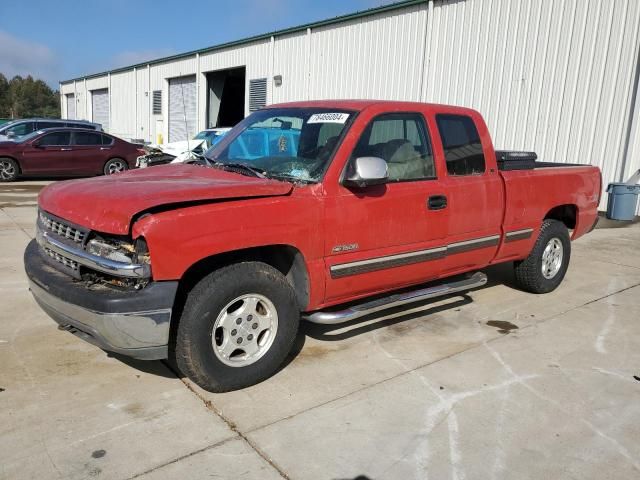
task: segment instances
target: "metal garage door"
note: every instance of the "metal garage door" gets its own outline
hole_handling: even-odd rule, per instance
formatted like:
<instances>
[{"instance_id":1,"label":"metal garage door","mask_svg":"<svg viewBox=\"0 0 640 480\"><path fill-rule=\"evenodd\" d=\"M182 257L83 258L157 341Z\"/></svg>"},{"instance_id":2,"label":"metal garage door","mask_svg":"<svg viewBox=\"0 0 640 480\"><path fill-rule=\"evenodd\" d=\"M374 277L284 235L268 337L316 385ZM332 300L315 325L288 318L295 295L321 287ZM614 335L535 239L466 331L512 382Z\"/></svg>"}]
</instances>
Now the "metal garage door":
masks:
<instances>
[{"instance_id":1,"label":"metal garage door","mask_svg":"<svg viewBox=\"0 0 640 480\"><path fill-rule=\"evenodd\" d=\"M197 106L196 79L195 75L176 78L169 80L169 142L182 141L192 138L196 133L196 112Z\"/></svg>"},{"instance_id":2,"label":"metal garage door","mask_svg":"<svg viewBox=\"0 0 640 480\"><path fill-rule=\"evenodd\" d=\"M69 119L75 119L75 98L74 94L66 94L66 118Z\"/></svg>"},{"instance_id":3,"label":"metal garage door","mask_svg":"<svg viewBox=\"0 0 640 480\"><path fill-rule=\"evenodd\" d=\"M109 125L109 100L108 89L101 89L91 91L92 109L92 121L102 125L103 130L108 131Z\"/></svg>"}]
</instances>

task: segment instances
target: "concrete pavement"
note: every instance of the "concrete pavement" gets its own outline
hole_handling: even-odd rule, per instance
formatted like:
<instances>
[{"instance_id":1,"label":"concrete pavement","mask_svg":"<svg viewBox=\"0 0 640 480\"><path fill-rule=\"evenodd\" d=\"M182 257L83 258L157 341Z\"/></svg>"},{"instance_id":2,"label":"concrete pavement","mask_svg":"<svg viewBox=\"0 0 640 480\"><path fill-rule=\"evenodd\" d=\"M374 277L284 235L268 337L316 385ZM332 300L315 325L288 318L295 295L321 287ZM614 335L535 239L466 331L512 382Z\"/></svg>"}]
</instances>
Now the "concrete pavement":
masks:
<instances>
[{"instance_id":1,"label":"concrete pavement","mask_svg":"<svg viewBox=\"0 0 640 480\"><path fill-rule=\"evenodd\" d=\"M163 362L141 362L113 357L62 331L36 306L27 290L21 255L35 228L35 194L43 182L21 182L8 187L0 184L0 301L4 308L0 313L0 478L101 478L105 479L156 478L423 479L530 478L631 479L640 476L640 227L599 229L574 244L572 263L563 285L550 295L536 296L515 290L510 265L489 268L490 283L481 290L428 303L414 309L390 311L341 326L304 325L290 364L265 383L237 392L213 395L178 377Z\"/></svg>"}]
</instances>

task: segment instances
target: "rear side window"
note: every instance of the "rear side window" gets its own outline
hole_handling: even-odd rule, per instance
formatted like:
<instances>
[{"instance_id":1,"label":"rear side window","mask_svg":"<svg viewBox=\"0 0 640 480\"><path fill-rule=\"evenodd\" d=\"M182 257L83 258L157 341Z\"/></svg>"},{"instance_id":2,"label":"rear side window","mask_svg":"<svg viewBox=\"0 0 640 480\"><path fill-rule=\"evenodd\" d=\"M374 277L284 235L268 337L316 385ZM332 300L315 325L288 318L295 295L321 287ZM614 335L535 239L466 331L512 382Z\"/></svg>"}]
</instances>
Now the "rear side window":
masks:
<instances>
[{"instance_id":1,"label":"rear side window","mask_svg":"<svg viewBox=\"0 0 640 480\"><path fill-rule=\"evenodd\" d=\"M69 132L55 132L43 136L38 142L39 145L44 146L66 146L70 145L70 136L71 136Z\"/></svg>"},{"instance_id":2,"label":"rear side window","mask_svg":"<svg viewBox=\"0 0 640 480\"><path fill-rule=\"evenodd\" d=\"M72 123L68 123L67 126L70 127L75 128L79 128L90 129L95 130L95 126L91 124Z\"/></svg>"},{"instance_id":3,"label":"rear side window","mask_svg":"<svg viewBox=\"0 0 640 480\"><path fill-rule=\"evenodd\" d=\"M436 121L443 145L448 174L454 176L475 175L484 173L485 169L485 161L479 136L475 125L473 121L470 117L458 115L436 115Z\"/></svg>"},{"instance_id":4,"label":"rear side window","mask_svg":"<svg viewBox=\"0 0 640 480\"><path fill-rule=\"evenodd\" d=\"M38 123L38 129L43 129L60 127L64 125L63 124L59 122L45 122L41 121L39 122Z\"/></svg>"},{"instance_id":5,"label":"rear side window","mask_svg":"<svg viewBox=\"0 0 640 480\"><path fill-rule=\"evenodd\" d=\"M102 145L102 135L96 133L82 132L75 132L74 137L74 144L76 145L83 146Z\"/></svg>"},{"instance_id":6,"label":"rear side window","mask_svg":"<svg viewBox=\"0 0 640 480\"><path fill-rule=\"evenodd\" d=\"M114 139L113 138L106 135L101 135L102 139L102 144L105 145L111 145L114 143Z\"/></svg>"}]
</instances>

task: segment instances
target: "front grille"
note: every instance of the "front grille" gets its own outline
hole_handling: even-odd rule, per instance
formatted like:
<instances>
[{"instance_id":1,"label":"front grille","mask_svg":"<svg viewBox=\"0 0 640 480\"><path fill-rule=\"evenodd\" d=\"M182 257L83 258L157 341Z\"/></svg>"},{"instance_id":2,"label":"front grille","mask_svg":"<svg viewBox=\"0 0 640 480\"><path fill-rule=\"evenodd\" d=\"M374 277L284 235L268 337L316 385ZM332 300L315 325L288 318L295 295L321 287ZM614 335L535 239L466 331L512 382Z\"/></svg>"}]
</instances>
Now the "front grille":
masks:
<instances>
[{"instance_id":1,"label":"front grille","mask_svg":"<svg viewBox=\"0 0 640 480\"><path fill-rule=\"evenodd\" d=\"M48 248L44 247L43 249L46 254L51 258L57 262L74 271L77 272L79 267L78 262L70 259Z\"/></svg>"},{"instance_id":2,"label":"front grille","mask_svg":"<svg viewBox=\"0 0 640 480\"><path fill-rule=\"evenodd\" d=\"M41 225L42 223L43 228L63 239L69 240L79 245L83 244L88 232L67 223L62 220L52 216L41 211L39 214Z\"/></svg>"}]
</instances>

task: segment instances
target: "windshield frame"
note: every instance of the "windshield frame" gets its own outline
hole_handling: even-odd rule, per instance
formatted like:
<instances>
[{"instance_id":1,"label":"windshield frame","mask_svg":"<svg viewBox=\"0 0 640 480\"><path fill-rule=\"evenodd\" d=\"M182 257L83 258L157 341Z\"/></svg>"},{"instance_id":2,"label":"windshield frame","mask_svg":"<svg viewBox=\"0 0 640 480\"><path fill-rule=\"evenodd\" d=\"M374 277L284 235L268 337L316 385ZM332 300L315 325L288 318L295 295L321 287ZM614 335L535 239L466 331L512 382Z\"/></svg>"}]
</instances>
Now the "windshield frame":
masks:
<instances>
[{"instance_id":1,"label":"windshield frame","mask_svg":"<svg viewBox=\"0 0 640 480\"><path fill-rule=\"evenodd\" d=\"M317 178L312 180L302 179L296 180L293 178L273 176L273 179L292 183L311 184L317 184L322 182L326 174L351 127L360 112L352 109L338 107L309 106L283 107L264 108L251 113L224 135L220 141L208 149L204 154L205 159L215 164L224 162L218 162L218 156L227 149L232 142L243 133L248 130L249 126L254 123L256 114L265 113L275 116L286 116L293 113L294 115L302 110L313 110L312 114L321 113L332 113L336 112L348 114L349 116L329 157L324 164L322 169Z\"/></svg>"}]
</instances>

